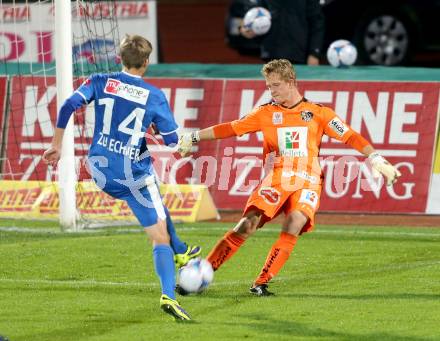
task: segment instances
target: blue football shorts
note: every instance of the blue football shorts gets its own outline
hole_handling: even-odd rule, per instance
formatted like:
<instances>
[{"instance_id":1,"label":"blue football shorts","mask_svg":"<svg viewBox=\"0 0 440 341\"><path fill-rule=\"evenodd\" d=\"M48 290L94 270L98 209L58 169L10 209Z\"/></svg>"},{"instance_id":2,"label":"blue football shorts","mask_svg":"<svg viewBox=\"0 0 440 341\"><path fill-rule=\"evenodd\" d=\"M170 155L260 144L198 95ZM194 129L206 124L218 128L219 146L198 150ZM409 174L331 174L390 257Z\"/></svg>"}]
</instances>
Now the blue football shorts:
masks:
<instances>
[{"instance_id":1,"label":"blue football shorts","mask_svg":"<svg viewBox=\"0 0 440 341\"><path fill-rule=\"evenodd\" d=\"M141 182L146 185L138 189L139 186L124 185L112 179L108 179L103 190L108 194L117 199L125 200L142 227L148 227L157 223L158 219L166 220L166 215L165 210L156 180L154 175L150 175Z\"/></svg>"}]
</instances>

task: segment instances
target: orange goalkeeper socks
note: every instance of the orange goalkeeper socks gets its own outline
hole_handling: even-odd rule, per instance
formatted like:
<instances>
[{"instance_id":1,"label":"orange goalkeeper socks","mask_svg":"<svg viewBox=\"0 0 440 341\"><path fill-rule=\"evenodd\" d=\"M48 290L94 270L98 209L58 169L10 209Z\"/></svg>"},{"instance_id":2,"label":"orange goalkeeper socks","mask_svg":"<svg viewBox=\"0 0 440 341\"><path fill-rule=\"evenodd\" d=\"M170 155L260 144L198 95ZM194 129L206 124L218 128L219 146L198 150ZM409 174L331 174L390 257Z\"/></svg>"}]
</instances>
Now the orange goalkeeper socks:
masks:
<instances>
[{"instance_id":1,"label":"orange goalkeeper socks","mask_svg":"<svg viewBox=\"0 0 440 341\"><path fill-rule=\"evenodd\" d=\"M239 234L231 230L226 233L221 240L219 240L215 246L208 255L207 259L211 264L214 270L217 270L221 265L235 254L235 253L246 240Z\"/></svg>"},{"instance_id":2,"label":"orange goalkeeper socks","mask_svg":"<svg viewBox=\"0 0 440 341\"><path fill-rule=\"evenodd\" d=\"M281 232L279 238L273 245L267 257L265 264L262 269L258 277L255 282L256 285L266 284L276 275L283 266L288 259L297 241L297 236L285 232Z\"/></svg>"}]
</instances>

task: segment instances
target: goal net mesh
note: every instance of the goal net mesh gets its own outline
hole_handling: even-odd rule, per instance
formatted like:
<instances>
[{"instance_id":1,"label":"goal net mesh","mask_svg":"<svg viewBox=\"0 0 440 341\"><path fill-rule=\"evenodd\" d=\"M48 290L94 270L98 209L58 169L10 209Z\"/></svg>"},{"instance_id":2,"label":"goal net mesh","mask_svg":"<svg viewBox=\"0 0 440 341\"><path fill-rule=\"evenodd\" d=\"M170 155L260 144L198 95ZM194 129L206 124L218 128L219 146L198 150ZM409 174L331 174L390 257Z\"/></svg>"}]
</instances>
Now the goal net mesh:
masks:
<instances>
[{"instance_id":1,"label":"goal net mesh","mask_svg":"<svg viewBox=\"0 0 440 341\"><path fill-rule=\"evenodd\" d=\"M9 180L1 191L3 216L26 218L35 211L36 197L44 193L38 203L41 217L57 219L59 201L56 189L58 170L43 163L42 156L44 150L50 146L57 115L56 101L57 89L55 70L55 2L51 1L0 2L2 16L0 20L0 98L1 142L1 180ZM116 9L117 1L102 1L78 0L71 3L72 25L73 88L77 88L91 74L99 72L110 72L120 70L117 48L120 42ZM74 113L75 158L76 162L75 169L78 179L77 193L78 225L84 227L99 225L111 225L124 221L112 219L114 201L93 187L85 160L93 133L94 121L93 104Z\"/></svg>"}]
</instances>

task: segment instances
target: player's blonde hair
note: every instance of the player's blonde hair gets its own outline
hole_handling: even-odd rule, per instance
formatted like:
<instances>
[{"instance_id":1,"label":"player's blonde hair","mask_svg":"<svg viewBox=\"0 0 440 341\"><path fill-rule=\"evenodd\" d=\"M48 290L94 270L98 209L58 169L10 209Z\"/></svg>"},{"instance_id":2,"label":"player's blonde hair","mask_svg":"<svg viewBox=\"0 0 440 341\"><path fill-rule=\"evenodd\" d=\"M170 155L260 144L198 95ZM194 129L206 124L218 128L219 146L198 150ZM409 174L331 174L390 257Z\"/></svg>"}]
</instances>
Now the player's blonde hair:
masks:
<instances>
[{"instance_id":1,"label":"player's blonde hair","mask_svg":"<svg viewBox=\"0 0 440 341\"><path fill-rule=\"evenodd\" d=\"M142 67L144 63L149 57L152 51L152 46L150 42L145 38L141 36L137 35L126 35L122 41L120 45L120 55L122 63L128 69L132 68L136 68L138 69Z\"/></svg>"},{"instance_id":2,"label":"player's blonde hair","mask_svg":"<svg viewBox=\"0 0 440 341\"><path fill-rule=\"evenodd\" d=\"M289 60L283 59L274 59L264 65L261 71L262 75L266 77L271 74L274 73L278 74L282 80L287 81L293 80L296 85L296 74L293 66Z\"/></svg>"}]
</instances>

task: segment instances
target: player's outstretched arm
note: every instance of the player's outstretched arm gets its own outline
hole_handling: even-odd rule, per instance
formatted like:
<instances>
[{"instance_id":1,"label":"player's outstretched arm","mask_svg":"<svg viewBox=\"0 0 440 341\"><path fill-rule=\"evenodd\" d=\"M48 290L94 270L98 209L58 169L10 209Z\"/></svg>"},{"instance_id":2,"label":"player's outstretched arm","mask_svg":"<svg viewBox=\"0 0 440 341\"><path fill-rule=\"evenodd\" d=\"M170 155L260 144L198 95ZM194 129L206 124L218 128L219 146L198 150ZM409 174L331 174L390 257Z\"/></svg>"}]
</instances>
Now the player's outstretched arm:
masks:
<instances>
[{"instance_id":1,"label":"player's outstretched arm","mask_svg":"<svg viewBox=\"0 0 440 341\"><path fill-rule=\"evenodd\" d=\"M384 158L376 151L374 149L369 143L360 151L368 158L372 165L373 175L374 177L378 177L382 174L385 178L388 186L393 185L402 174L390 163Z\"/></svg>"},{"instance_id":2,"label":"player's outstretched arm","mask_svg":"<svg viewBox=\"0 0 440 341\"><path fill-rule=\"evenodd\" d=\"M61 155L61 149L63 137L65 129L63 128L59 128L57 127L54 134L51 145L43 154L42 158L45 163L50 165L55 166L59 160Z\"/></svg>"},{"instance_id":3,"label":"player's outstretched arm","mask_svg":"<svg viewBox=\"0 0 440 341\"><path fill-rule=\"evenodd\" d=\"M374 177L378 177L382 174L385 178L388 186L393 185L402 174L390 163L378 153L374 151L374 152L370 153L368 157L372 165L373 173Z\"/></svg>"},{"instance_id":4,"label":"player's outstretched arm","mask_svg":"<svg viewBox=\"0 0 440 341\"><path fill-rule=\"evenodd\" d=\"M203 140L223 139L229 137L236 136L237 134L232 127L231 121L226 123L223 123L203 129L199 131L194 131L190 133L186 133L180 136L178 144L178 151L182 157L183 157L189 154L193 145L198 143Z\"/></svg>"},{"instance_id":5,"label":"player's outstretched arm","mask_svg":"<svg viewBox=\"0 0 440 341\"><path fill-rule=\"evenodd\" d=\"M402 174L390 163L377 152L368 141L359 134L353 131L351 135L346 142L350 146L357 150L370 160L373 170L373 176L378 178L381 174L385 177L387 185L389 186L395 183Z\"/></svg>"},{"instance_id":6,"label":"player's outstretched arm","mask_svg":"<svg viewBox=\"0 0 440 341\"><path fill-rule=\"evenodd\" d=\"M54 135L52 140L51 147L46 150L43 154L42 158L45 163L55 166L59 160L61 156L61 147L65 129L73 112L78 109L82 107L86 102L83 94L82 96L79 92L75 92L68 98L64 102L59 111Z\"/></svg>"},{"instance_id":7,"label":"player's outstretched arm","mask_svg":"<svg viewBox=\"0 0 440 341\"><path fill-rule=\"evenodd\" d=\"M210 128L203 129L199 131L194 131L190 133L186 133L181 135L178 142L178 151L183 158L190 153L193 145L198 143L202 140L210 140L215 139L214 131L213 127L208 127Z\"/></svg>"}]
</instances>

